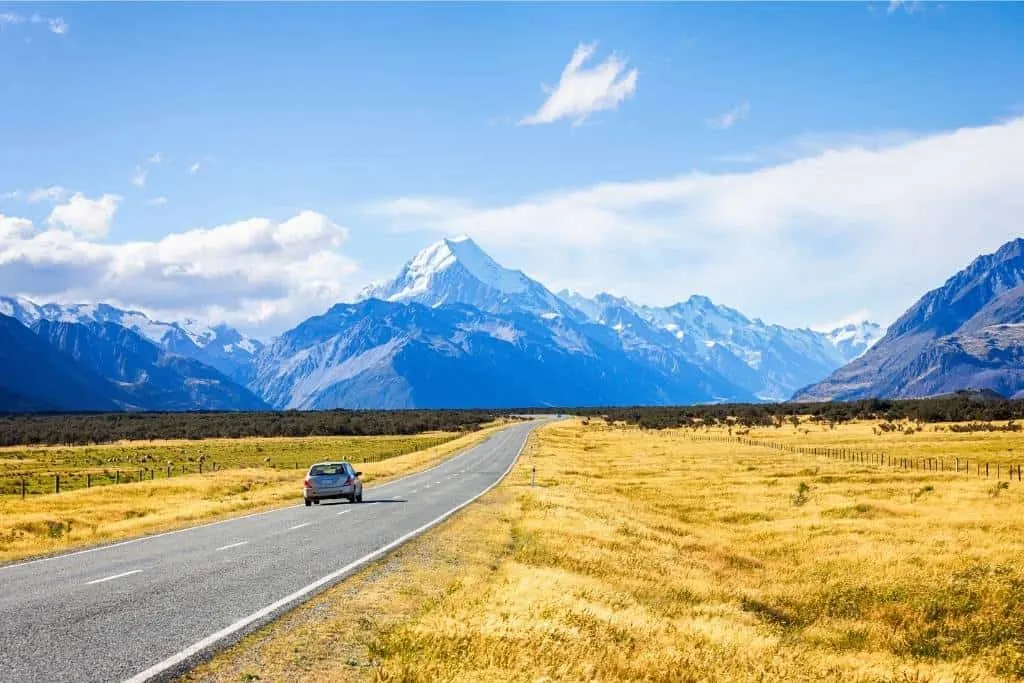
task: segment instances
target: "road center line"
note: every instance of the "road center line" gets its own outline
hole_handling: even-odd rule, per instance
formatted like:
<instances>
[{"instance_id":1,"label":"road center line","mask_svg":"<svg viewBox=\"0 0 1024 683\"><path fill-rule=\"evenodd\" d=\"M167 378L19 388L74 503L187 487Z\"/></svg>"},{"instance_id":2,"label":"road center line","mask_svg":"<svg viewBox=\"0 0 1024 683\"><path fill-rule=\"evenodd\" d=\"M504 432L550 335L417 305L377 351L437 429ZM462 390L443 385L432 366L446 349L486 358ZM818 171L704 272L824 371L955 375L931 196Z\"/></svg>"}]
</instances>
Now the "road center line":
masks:
<instances>
[{"instance_id":1,"label":"road center line","mask_svg":"<svg viewBox=\"0 0 1024 683\"><path fill-rule=\"evenodd\" d=\"M312 522L306 522L290 527L289 530L295 530L309 525Z\"/></svg>"},{"instance_id":2,"label":"road center line","mask_svg":"<svg viewBox=\"0 0 1024 683\"><path fill-rule=\"evenodd\" d=\"M349 510L343 510L339 512L338 511L337 515L343 515L349 512Z\"/></svg>"},{"instance_id":3,"label":"road center line","mask_svg":"<svg viewBox=\"0 0 1024 683\"><path fill-rule=\"evenodd\" d=\"M261 609L237 621L127 679L124 683L143 683L203 652L225 638L273 615L291 604L300 602L323 586L337 580L375 560L385 555L405 542L422 534L469 505L496 487L507 476L521 456L527 442L528 433L512 461L496 480L478 493L439 516L370 553Z\"/></svg>"},{"instance_id":4,"label":"road center line","mask_svg":"<svg viewBox=\"0 0 1024 683\"><path fill-rule=\"evenodd\" d=\"M91 581L87 582L87 585L97 584L100 583L120 578L139 573L140 573L144 570L132 570L126 572Z\"/></svg>"},{"instance_id":5,"label":"road center line","mask_svg":"<svg viewBox=\"0 0 1024 683\"><path fill-rule=\"evenodd\" d=\"M244 545L249 543L249 541L243 541L239 542L222 546L215 549L216 551L220 551Z\"/></svg>"}]
</instances>

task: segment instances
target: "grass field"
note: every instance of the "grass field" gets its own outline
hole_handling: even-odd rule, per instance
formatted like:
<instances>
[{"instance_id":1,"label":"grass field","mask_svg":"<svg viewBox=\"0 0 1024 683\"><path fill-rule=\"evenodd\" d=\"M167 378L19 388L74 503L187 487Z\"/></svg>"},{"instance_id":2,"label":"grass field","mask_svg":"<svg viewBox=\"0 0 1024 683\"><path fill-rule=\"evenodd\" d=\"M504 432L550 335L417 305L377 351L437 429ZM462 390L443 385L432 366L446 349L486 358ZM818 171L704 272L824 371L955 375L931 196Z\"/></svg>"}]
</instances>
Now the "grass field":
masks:
<instances>
[{"instance_id":1,"label":"grass field","mask_svg":"<svg viewBox=\"0 0 1024 683\"><path fill-rule=\"evenodd\" d=\"M192 681L382 680L387 681L595 680L694 681L960 681L1021 680L1024 665L1024 485L925 471L905 472L735 444L696 442L680 430L659 432L576 422L547 426L533 438L522 460L502 485L445 524L236 645L186 677ZM1018 436L989 432L966 440L947 432L923 433L940 448L970 457L1007 450ZM838 426L827 443L871 441L870 425ZM532 466L537 467L537 487L528 485Z\"/></svg>"},{"instance_id":2,"label":"grass field","mask_svg":"<svg viewBox=\"0 0 1024 683\"><path fill-rule=\"evenodd\" d=\"M371 485L427 466L487 437L505 423L499 422L467 435L433 434L420 437L360 437L215 440L200 442L48 449L32 449L40 467L52 467L55 461L64 473L76 463L85 463L99 451L121 459L156 453L165 460L185 452L214 454L223 461L233 463L237 469L223 469L117 485L65 491L55 495L0 496L0 563L186 526L247 511L254 511L301 501L302 468L320 459L347 459L360 464L365 485ZM262 466L265 457L281 467ZM299 469L292 469L291 462L299 462ZM48 460L40 454L52 452Z\"/></svg>"},{"instance_id":3,"label":"grass field","mask_svg":"<svg viewBox=\"0 0 1024 683\"><path fill-rule=\"evenodd\" d=\"M20 447L0 448L0 496L20 494L21 480L26 482L27 494L45 494L54 492L54 475L59 473L61 491L125 482L173 477L203 471L257 467L292 470L307 467L314 462L335 458L359 462L374 462L407 453L438 446L460 436L458 432L433 432L412 436L303 437L222 439L138 442L76 447Z\"/></svg>"}]
</instances>

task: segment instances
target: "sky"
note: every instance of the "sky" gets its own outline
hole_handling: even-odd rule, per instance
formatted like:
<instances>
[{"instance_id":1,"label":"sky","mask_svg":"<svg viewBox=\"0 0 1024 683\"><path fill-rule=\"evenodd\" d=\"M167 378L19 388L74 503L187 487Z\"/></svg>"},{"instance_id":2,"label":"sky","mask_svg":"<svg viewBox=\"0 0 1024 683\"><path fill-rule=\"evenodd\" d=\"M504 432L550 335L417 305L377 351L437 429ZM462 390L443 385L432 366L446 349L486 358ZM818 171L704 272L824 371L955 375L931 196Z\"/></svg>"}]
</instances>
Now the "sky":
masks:
<instances>
[{"instance_id":1,"label":"sky","mask_svg":"<svg viewBox=\"0 0 1024 683\"><path fill-rule=\"evenodd\" d=\"M168 318L191 317L225 322L267 338L397 272L405 261L436 239L467 234L499 262L537 279L553 290L605 291L651 305L667 305L699 293L767 322L817 329L864 318L888 325L926 291L1024 231L1024 4L975 2L655 3L136 3L0 3L0 295L22 295L38 302L109 302Z\"/></svg>"}]
</instances>

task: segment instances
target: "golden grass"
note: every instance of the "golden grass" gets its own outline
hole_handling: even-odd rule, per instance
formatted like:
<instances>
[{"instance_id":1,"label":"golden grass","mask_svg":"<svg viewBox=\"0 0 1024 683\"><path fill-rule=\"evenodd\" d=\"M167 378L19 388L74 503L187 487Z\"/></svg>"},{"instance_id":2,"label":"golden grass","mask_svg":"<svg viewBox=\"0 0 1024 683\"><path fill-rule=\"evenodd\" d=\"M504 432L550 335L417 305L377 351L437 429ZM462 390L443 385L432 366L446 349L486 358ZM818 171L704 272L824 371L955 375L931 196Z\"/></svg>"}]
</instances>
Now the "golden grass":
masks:
<instances>
[{"instance_id":1,"label":"golden grass","mask_svg":"<svg viewBox=\"0 0 1024 683\"><path fill-rule=\"evenodd\" d=\"M201 460L205 461L204 470L249 467L265 467L281 469L300 469L318 461L334 458L360 462L375 461L440 445L460 436L459 432L430 432L414 435L330 437L287 437L126 442L91 446L45 446L0 448L0 495L20 494L20 480L26 479L28 493L53 493L54 487L53 474L61 475L61 491L87 487L86 473L90 473L92 486L112 484L119 478L120 482L174 476L198 472Z\"/></svg>"},{"instance_id":2,"label":"golden grass","mask_svg":"<svg viewBox=\"0 0 1024 683\"><path fill-rule=\"evenodd\" d=\"M648 681L971 681L1020 679L1024 671L1024 484L994 489L994 482L935 472L902 472L753 447L694 442L679 430L656 432L575 422L550 425L537 432L519 465L502 485L434 531L242 641L186 678L195 681L345 681L643 680ZM538 486L529 487L530 467L537 466Z\"/></svg>"},{"instance_id":3,"label":"golden grass","mask_svg":"<svg viewBox=\"0 0 1024 683\"><path fill-rule=\"evenodd\" d=\"M194 474L137 483L97 487L23 499L13 496L0 497L0 562L12 561L37 555L74 549L224 518L243 512L253 512L301 502L302 469L249 468ZM364 483L369 486L430 466L457 451L478 443L503 426L502 422L428 448L360 465ZM354 447L349 437L315 440L317 458L308 458L309 462L324 458L343 458L355 452L354 462L361 462L374 454L374 439L378 439L377 453L390 453L395 441L390 437L354 437L359 440ZM265 445L267 452L272 452L273 445ZM250 447L260 440L250 439Z\"/></svg>"},{"instance_id":4,"label":"golden grass","mask_svg":"<svg viewBox=\"0 0 1024 683\"><path fill-rule=\"evenodd\" d=\"M972 469L976 462L998 463L1004 466L1024 464L1024 432L950 432L951 423L914 425L908 421L897 421L904 427L904 431L883 432L878 428L887 421L856 421L833 428L804 419L796 427L787 421L783 427L761 427L749 429L748 437L776 441L792 445L855 449L888 454L898 458L942 458L949 464L957 457L971 461ZM727 429L716 427L706 431L702 429L698 433L727 434ZM733 434L745 431L734 427ZM993 422L994 425L1005 425L1007 422Z\"/></svg>"}]
</instances>

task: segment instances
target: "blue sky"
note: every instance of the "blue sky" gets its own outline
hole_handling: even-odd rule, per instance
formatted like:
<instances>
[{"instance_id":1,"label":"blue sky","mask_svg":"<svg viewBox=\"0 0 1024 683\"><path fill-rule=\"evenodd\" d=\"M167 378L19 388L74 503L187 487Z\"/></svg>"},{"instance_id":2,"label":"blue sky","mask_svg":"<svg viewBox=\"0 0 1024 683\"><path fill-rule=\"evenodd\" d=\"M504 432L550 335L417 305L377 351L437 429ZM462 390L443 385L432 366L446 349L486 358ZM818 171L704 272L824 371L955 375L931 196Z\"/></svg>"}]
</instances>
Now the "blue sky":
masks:
<instances>
[{"instance_id":1,"label":"blue sky","mask_svg":"<svg viewBox=\"0 0 1024 683\"><path fill-rule=\"evenodd\" d=\"M824 324L854 315L887 322L974 257L1018 235L1022 179L1020 115L1024 114L1024 6L1010 3L903 4L822 2L777 4L371 4L0 3L0 217L0 289L41 299L103 298L164 313L218 316L269 334L394 271L417 250L436 238L466 231L506 266L522 269L556 289L603 290L662 305L700 292L753 316L790 325ZM575 51L591 50L541 122L523 123L541 110ZM612 78L578 78L603 65ZM203 229L193 246L180 234Z\"/></svg>"}]
</instances>

